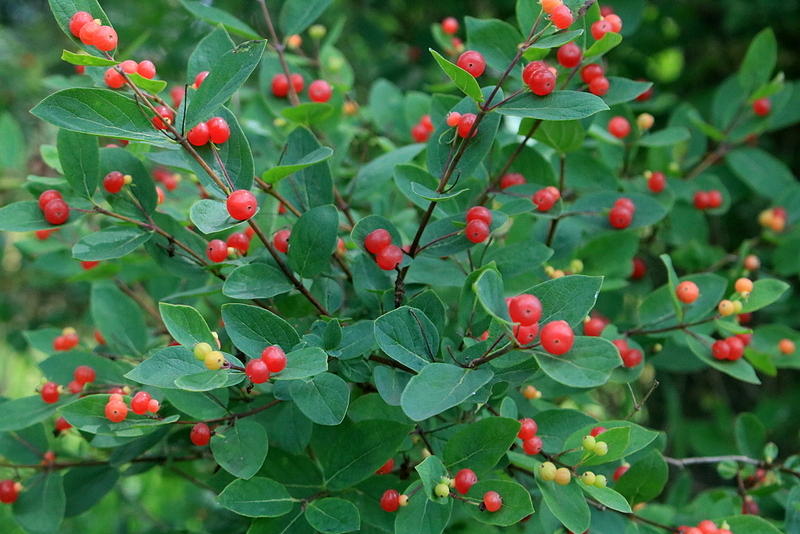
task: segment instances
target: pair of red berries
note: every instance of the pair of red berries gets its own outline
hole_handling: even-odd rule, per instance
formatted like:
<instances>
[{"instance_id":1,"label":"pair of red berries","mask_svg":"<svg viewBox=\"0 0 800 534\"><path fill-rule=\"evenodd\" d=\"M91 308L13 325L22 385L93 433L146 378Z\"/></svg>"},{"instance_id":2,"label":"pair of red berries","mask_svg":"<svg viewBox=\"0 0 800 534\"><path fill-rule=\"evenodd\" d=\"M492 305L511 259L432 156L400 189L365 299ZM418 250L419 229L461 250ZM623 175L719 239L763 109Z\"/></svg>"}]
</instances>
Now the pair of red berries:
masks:
<instances>
[{"instance_id":1,"label":"pair of red berries","mask_svg":"<svg viewBox=\"0 0 800 534\"><path fill-rule=\"evenodd\" d=\"M55 338L52 345L54 350L59 351L68 351L75 347L79 344L79 337L73 328L65 328L60 335Z\"/></svg>"},{"instance_id":2,"label":"pair of red berries","mask_svg":"<svg viewBox=\"0 0 800 534\"><path fill-rule=\"evenodd\" d=\"M481 53L471 50L469 50L462 53L458 58L456 64L457 66L466 71L474 77L480 77L485 72L486 62Z\"/></svg>"},{"instance_id":3,"label":"pair of red berries","mask_svg":"<svg viewBox=\"0 0 800 534\"><path fill-rule=\"evenodd\" d=\"M477 136L477 127L473 131L473 126L477 118L476 114L468 113L462 114L458 112L451 112L447 115L446 122L448 126L457 128L457 135L462 138L473 137Z\"/></svg>"},{"instance_id":4,"label":"pair of red berries","mask_svg":"<svg viewBox=\"0 0 800 534\"><path fill-rule=\"evenodd\" d=\"M245 373L249 380L255 384L264 383L269 379L270 375L281 372L287 366L287 358L285 353L282 348L277 345L272 345L263 350L260 358L254 358L248 361L245 368Z\"/></svg>"},{"instance_id":5,"label":"pair of red berries","mask_svg":"<svg viewBox=\"0 0 800 534\"><path fill-rule=\"evenodd\" d=\"M79 11L72 15L69 24L69 29L73 36L80 39L83 44L93 46L102 51L108 52L116 48L118 41L118 37L116 32L111 26L103 25L100 19L96 19L89 13L85 11Z\"/></svg>"},{"instance_id":6,"label":"pair of red berries","mask_svg":"<svg viewBox=\"0 0 800 534\"><path fill-rule=\"evenodd\" d=\"M592 23L591 30L592 35L595 40L600 40L608 33L619 33L622 28L622 19L617 15L612 13L602 17L599 21Z\"/></svg>"},{"instance_id":7,"label":"pair of red berries","mask_svg":"<svg viewBox=\"0 0 800 534\"><path fill-rule=\"evenodd\" d=\"M427 142L431 134L435 129L430 116L426 114L422 116L418 123L411 128L411 135L414 140L419 143Z\"/></svg>"},{"instance_id":8,"label":"pair of red berries","mask_svg":"<svg viewBox=\"0 0 800 534\"><path fill-rule=\"evenodd\" d=\"M130 405L131 409L135 414L142 415L148 412L153 413L157 413L160 408L160 402L152 397L147 391L139 391L132 397Z\"/></svg>"},{"instance_id":9,"label":"pair of red berries","mask_svg":"<svg viewBox=\"0 0 800 534\"><path fill-rule=\"evenodd\" d=\"M679 534L733 534L729 529L722 528L718 528L714 522L710 520L703 520L694 527L686 526L680 526L677 530Z\"/></svg>"},{"instance_id":10,"label":"pair of red berries","mask_svg":"<svg viewBox=\"0 0 800 534\"><path fill-rule=\"evenodd\" d=\"M608 219L611 226L616 229L625 229L632 223L635 213L636 207L633 201L626 197L621 197L617 199L609 212Z\"/></svg>"},{"instance_id":11,"label":"pair of red berries","mask_svg":"<svg viewBox=\"0 0 800 534\"><path fill-rule=\"evenodd\" d=\"M187 135L187 139L193 146L203 146L210 142L217 145L225 143L230 137L231 133L230 128L226 120L221 117L214 117L205 122L201 122L191 129ZM169 118L162 115L163 119Z\"/></svg>"},{"instance_id":12,"label":"pair of red berries","mask_svg":"<svg viewBox=\"0 0 800 534\"><path fill-rule=\"evenodd\" d=\"M542 315L542 306L540 301L536 296L529 294L521 294L506 300L509 316L511 320L515 325L513 332L515 337L520 345L528 345L534 341L539 331L539 321Z\"/></svg>"},{"instance_id":13,"label":"pair of red berries","mask_svg":"<svg viewBox=\"0 0 800 534\"><path fill-rule=\"evenodd\" d=\"M520 426L521 424L517 437L521 439L523 444L523 449L527 455L535 455L541 452L543 444L541 437L537 436L538 430L538 425L533 418L524 418L519 420Z\"/></svg>"},{"instance_id":14,"label":"pair of red berries","mask_svg":"<svg viewBox=\"0 0 800 534\"><path fill-rule=\"evenodd\" d=\"M104 81L109 88L118 89L124 85L126 80L122 73L129 74L135 73L145 78L150 79L154 78L156 74L156 67L152 61L146 60L139 62L132 60L126 60L113 67L108 68L104 74Z\"/></svg>"},{"instance_id":15,"label":"pair of red berries","mask_svg":"<svg viewBox=\"0 0 800 534\"><path fill-rule=\"evenodd\" d=\"M501 177L500 184L500 188L504 190L511 187L526 184L526 179L522 174L516 173L507 173Z\"/></svg>"},{"instance_id":16,"label":"pair of red berries","mask_svg":"<svg viewBox=\"0 0 800 534\"><path fill-rule=\"evenodd\" d=\"M648 187L652 192L657 194L663 192L666 187L666 177L664 173L659 171L655 171L651 172L648 171L645 175L647 178L647 183Z\"/></svg>"},{"instance_id":17,"label":"pair of red berries","mask_svg":"<svg viewBox=\"0 0 800 534\"><path fill-rule=\"evenodd\" d=\"M124 185L132 183L132 178L130 175L126 175L119 171L111 171L103 178L103 186L106 191L112 194L115 194L120 192Z\"/></svg>"},{"instance_id":18,"label":"pair of red berries","mask_svg":"<svg viewBox=\"0 0 800 534\"><path fill-rule=\"evenodd\" d=\"M474 206L467 211L466 218L465 237L473 243L480 243L486 240L490 234L490 228L493 218L492 212L488 209L482 206Z\"/></svg>"},{"instance_id":19,"label":"pair of red berries","mask_svg":"<svg viewBox=\"0 0 800 534\"><path fill-rule=\"evenodd\" d=\"M735 361L741 358L744 354L745 347L749 344L750 339L749 336L744 339L742 339L741 335L735 335L724 339L715 341L712 345L711 350L713 357L718 360L724 360Z\"/></svg>"},{"instance_id":20,"label":"pair of red berries","mask_svg":"<svg viewBox=\"0 0 800 534\"><path fill-rule=\"evenodd\" d=\"M583 67L580 72L582 80L586 83L590 92L595 95L600 96L604 96L608 91L610 87L610 82L605 76L605 72L602 66L596 63L592 63Z\"/></svg>"},{"instance_id":21,"label":"pair of red berries","mask_svg":"<svg viewBox=\"0 0 800 534\"><path fill-rule=\"evenodd\" d=\"M752 104L752 108L755 114L762 117L768 115L771 111L771 100L768 98L761 98L756 100Z\"/></svg>"},{"instance_id":22,"label":"pair of red berries","mask_svg":"<svg viewBox=\"0 0 800 534\"><path fill-rule=\"evenodd\" d=\"M220 239L214 239L209 242L206 249L206 256L213 262L217 263L227 260L233 251L237 251L243 255L246 254L249 248L251 238L246 233L236 232L229 235L225 242Z\"/></svg>"},{"instance_id":23,"label":"pair of red berries","mask_svg":"<svg viewBox=\"0 0 800 534\"><path fill-rule=\"evenodd\" d=\"M14 482L13 480L2 480L0 483L0 502L6 504L11 504L17 501L19 494L22 489L22 485L18 482Z\"/></svg>"},{"instance_id":24,"label":"pair of red berries","mask_svg":"<svg viewBox=\"0 0 800 534\"><path fill-rule=\"evenodd\" d=\"M171 172L163 168L158 167L152 170L152 176L155 181L163 184L168 191L174 191L178 186L181 180L181 174Z\"/></svg>"},{"instance_id":25,"label":"pair of red berries","mask_svg":"<svg viewBox=\"0 0 800 534\"><path fill-rule=\"evenodd\" d=\"M628 120L621 116L615 116L609 120L607 127L609 133L613 136L619 139L625 139L631 132L631 126Z\"/></svg>"},{"instance_id":26,"label":"pair of red berries","mask_svg":"<svg viewBox=\"0 0 800 534\"><path fill-rule=\"evenodd\" d=\"M627 340L621 338L611 341L617 348L625 368L632 368L638 366L643 360L643 352L637 349L629 347Z\"/></svg>"},{"instance_id":27,"label":"pair of red berries","mask_svg":"<svg viewBox=\"0 0 800 534\"><path fill-rule=\"evenodd\" d=\"M724 200L722 194L719 190L711 190L707 191L699 191L694 194L693 202L696 209L701 210L705 210L718 208L722 206Z\"/></svg>"},{"instance_id":28,"label":"pair of red berries","mask_svg":"<svg viewBox=\"0 0 800 534\"><path fill-rule=\"evenodd\" d=\"M564 4L562 0L542 0L541 3L543 11L550 16L551 23L559 29L565 29L572 25L574 17L570 9Z\"/></svg>"},{"instance_id":29,"label":"pair of red berries","mask_svg":"<svg viewBox=\"0 0 800 534\"><path fill-rule=\"evenodd\" d=\"M62 195L58 190L47 190L40 194L38 201L39 207L42 212L45 219L48 223L55 225L63 224L69 220L70 212L69 205L63 199Z\"/></svg>"},{"instance_id":30,"label":"pair of red berries","mask_svg":"<svg viewBox=\"0 0 800 534\"><path fill-rule=\"evenodd\" d=\"M558 201L562 197L560 192L555 186L549 186L539 190L532 197L532 202L537 206L537 210L543 212L549 211Z\"/></svg>"},{"instance_id":31,"label":"pair of red berries","mask_svg":"<svg viewBox=\"0 0 800 534\"><path fill-rule=\"evenodd\" d=\"M403 256L403 251L399 246L392 244L392 236L386 229L380 228L369 233L364 240L364 248L373 255L377 265L383 270L393 270L402 262Z\"/></svg>"},{"instance_id":32,"label":"pair of red berries","mask_svg":"<svg viewBox=\"0 0 800 534\"><path fill-rule=\"evenodd\" d=\"M71 393L75 394L80 393L85 385L95 381L96 377L96 372L92 367L84 365L76 367L73 373L73 380L69 383L67 387Z\"/></svg>"},{"instance_id":33,"label":"pair of red berries","mask_svg":"<svg viewBox=\"0 0 800 534\"><path fill-rule=\"evenodd\" d=\"M303 90L306 84L301 74L293 73L288 77L282 73L274 74L271 84L271 90L273 95L278 98L285 98L289 95L290 84L298 96ZM309 99L314 102L324 103L329 101L333 92L332 86L326 80L315 80L309 86L308 91Z\"/></svg>"},{"instance_id":34,"label":"pair of red berries","mask_svg":"<svg viewBox=\"0 0 800 534\"><path fill-rule=\"evenodd\" d=\"M545 96L553 92L555 88L557 79L555 69L551 67L543 61L533 61L525 66L523 70L523 81L533 93L539 96Z\"/></svg>"}]
</instances>

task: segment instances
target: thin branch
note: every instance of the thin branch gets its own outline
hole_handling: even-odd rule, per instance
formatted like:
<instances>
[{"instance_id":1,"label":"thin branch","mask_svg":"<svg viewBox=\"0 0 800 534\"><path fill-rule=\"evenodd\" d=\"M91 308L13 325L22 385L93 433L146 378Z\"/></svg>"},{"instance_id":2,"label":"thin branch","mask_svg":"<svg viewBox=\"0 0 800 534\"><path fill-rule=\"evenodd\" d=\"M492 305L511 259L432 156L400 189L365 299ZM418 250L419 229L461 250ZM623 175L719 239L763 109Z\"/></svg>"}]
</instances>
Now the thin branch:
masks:
<instances>
[{"instance_id":1,"label":"thin branch","mask_svg":"<svg viewBox=\"0 0 800 534\"><path fill-rule=\"evenodd\" d=\"M262 13L264 19L267 26L272 45L276 52L283 72L289 82L289 99L293 106L297 106L300 102L297 94L291 81L291 75L289 67L284 54L284 46L278 37L277 33L273 24L271 16L265 0L258 0Z\"/></svg>"},{"instance_id":2,"label":"thin branch","mask_svg":"<svg viewBox=\"0 0 800 534\"><path fill-rule=\"evenodd\" d=\"M226 416L208 420L196 421L179 420L174 423L181 424L194 425L200 423L218 423L245 418L256 414L266 410L280 403L280 399L274 399L268 403L259 407L250 410L245 412L233 413Z\"/></svg>"},{"instance_id":3,"label":"thin branch","mask_svg":"<svg viewBox=\"0 0 800 534\"><path fill-rule=\"evenodd\" d=\"M623 336L644 335L662 333L678 330L700 325L710 322L718 318L718 315L713 315L707 318L693 322L680 324L668 327L647 330L640 328L630 330L623 332Z\"/></svg>"}]
</instances>

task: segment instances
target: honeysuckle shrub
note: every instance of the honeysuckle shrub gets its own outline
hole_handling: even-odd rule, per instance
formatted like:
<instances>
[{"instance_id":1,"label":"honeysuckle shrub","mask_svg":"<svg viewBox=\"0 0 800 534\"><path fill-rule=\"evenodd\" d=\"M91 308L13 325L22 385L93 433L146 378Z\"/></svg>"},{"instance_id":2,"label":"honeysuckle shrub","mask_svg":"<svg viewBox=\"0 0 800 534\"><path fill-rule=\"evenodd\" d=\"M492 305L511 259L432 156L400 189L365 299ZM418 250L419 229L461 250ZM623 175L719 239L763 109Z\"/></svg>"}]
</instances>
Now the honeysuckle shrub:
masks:
<instances>
[{"instance_id":1,"label":"honeysuckle shrub","mask_svg":"<svg viewBox=\"0 0 800 534\"><path fill-rule=\"evenodd\" d=\"M428 79L405 91L387 79L373 80L364 99L353 84L359 69L338 48L349 36L316 20L337 10L330 0L254 1L260 21L193 0L164 5L174 19L206 28L182 71L165 76L124 54L136 37L107 17L96 0L49 0L55 23L71 41L60 57L77 71L30 111L52 127L40 153L45 165L23 183L30 198L0 207L0 226L23 259L72 298L89 298L88 311L22 334L43 375L37 391L0 402L0 511L6 529L36 534L96 528L145 532L345 533L437 534L442 532L613 533L661 532L763 534L800 530L799 458L772 442L778 425L796 441L797 428L776 403L725 415L726 424L681 419L681 397L692 398L698 383L738 400L800 365L792 284L800 271L797 220L800 216L800 187L788 167L762 147L762 140L799 121L798 88L776 69L778 44L770 28L757 34L732 77L722 81L707 105L663 99L649 81L616 76L614 53L626 34L647 30L640 2L517 2L516 17L498 21L455 12L456 21L432 21ZM0 124L5 163L20 149L18 127L6 116ZM672 442L689 429L697 456ZM649 417L653 402L666 403L667 418ZM749 225L725 225L734 212L748 215ZM97 19L102 42L80 30ZM79 11L90 14L72 29Z\"/></svg>"}]
</instances>

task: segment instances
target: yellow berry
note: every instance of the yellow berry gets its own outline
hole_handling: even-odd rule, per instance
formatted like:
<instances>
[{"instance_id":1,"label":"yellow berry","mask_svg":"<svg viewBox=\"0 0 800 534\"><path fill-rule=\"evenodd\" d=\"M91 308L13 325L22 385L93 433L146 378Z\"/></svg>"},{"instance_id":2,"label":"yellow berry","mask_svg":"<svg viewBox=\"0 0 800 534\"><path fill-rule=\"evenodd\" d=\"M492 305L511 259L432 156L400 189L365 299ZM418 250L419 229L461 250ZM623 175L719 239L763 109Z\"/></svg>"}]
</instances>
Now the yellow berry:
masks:
<instances>
[{"instance_id":1,"label":"yellow berry","mask_svg":"<svg viewBox=\"0 0 800 534\"><path fill-rule=\"evenodd\" d=\"M551 462L545 462L540 465L539 469L539 473L542 480L549 481L555 480L556 476L557 470L556 466Z\"/></svg>"},{"instance_id":2,"label":"yellow berry","mask_svg":"<svg viewBox=\"0 0 800 534\"><path fill-rule=\"evenodd\" d=\"M298 49L302 44L302 39L300 35L294 34L287 37L287 47L291 49Z\"/></svg>"},{"instance_id":3,"label":"yellow berry","mask_svg":"<svg viewBox=\"0 0 800 534\"><path fill-rule=\"evenodd\" d=\"M585 484L590 486L594 485L596 479L596 475L592 472L591 471L587 471L581 475L581 481Z\"/></svg>"},{"instance_id":4,"label":"yellow berry","mask_svg":"<svg viewBox=\"0 0 800 534\"><path fill-rule=\"evenodd\" d=\"M67 327L62 330L62 335L75 335L77 332L75 328L69 327Z\"/></svg>"},{"instance_id":5,"label":"yellow berry","mask_svg":"<svg viewBox=\"0 0 800 534\"><path fill-rule=\"evenodd\" d=\"M719 302L718 311L722 316L729 316L735 313L735 306L733 302L726 299Z\"/></svg>"},{"instance_id":6,"label":"yellow berry","mask_svg":"<svg viewBox=\"0 0 800 534\"><path fill-rule=\"evenodd\" d=\"M759 215L758 220L760 225L768 228L772 226L773 221L775 218L773 213L771 209L763 210Z\"/></svg>"},{"instance_id":7,"label":"yellow berry","mask_svg":"<svg viewBox=\"0 0 800 534\"><path fill-rule=\"evenodd\" d=\"M409 501L409 497L407 495L403 494L399 496L399 501L398 499L399 506L403 507L407 506Z\"/></svg>"},{"instance_id":8,"label":"yellow berry","mask_svg":"<svg viewBox=\"0 0 800 534\"><path fill-rule=\"evenodd\" d=\"M205 355L204 359L204 363L207 368L211 370L216 370L220 369L223 365L225 361L224 357L222 353L218 351L211 351Z\"/></svg>"},{"instance_id":9,"label":"yellow berry","mask_svg":"<svg viewBox=\"0 0 800 534\"><path fill-rule=\"evenodd\" d=\"M578 274L582 272L584 268L584 263L579 259L574 259L570 262L570 266L569 270L573 273Z\"/></svg>"},{"instance_id":10,"label":"yellow berry","mask_svg":"<svg viewBox=\"0 0 800 534\"><path fill-rule=\"evenodd\" d=\"M128 185L132 183L133 179L131 175L127 174L123 176L124 184Z\"/></svg>"},{"instance_id":11,"label":"yellow berry","mask_svg":"<svg viewBox=\"0 0 800 534\"><path fill-rule=\"evenodd\" d=\"M314 24L309 29L309 34L312 38L316 39L320 39L326 35L327 30L325 26L320 24Z\"/></svg>"},{"instance_id":12,"label":"yellow berry","mask_svg":"<svg viewBox=\"0 0 800 534\"><path fill-rule=\"evenodd\" d=\"M549 266L545 266L544 271L548 276L550 276L554 273L555 269L552 266L548 265Z\"/></svg>"},{"instance_id":13,"label":"yellow berry","mask_svg":"<svg viewBox=\"0 0 800 534\"><path fill-rule=\"evenodd\" d=\"M743 308L743 306L742 302L737 300L733 302L734 309L734 313L738 314L742 312Z\"/></svg>"},{"instance_id":14,"label":"yellow berry","mask_svg":"<svg viewBox=\"0 0 800 534\"><path fill-rule=\"evenodd\" d=\"M532 385L527 385L522 389L522 394L526 399L531 400L538 399L542 397L542 393L538 389Z\"/></svg>"},{"instance_id":15,"label":"yellow berry","mask_svg":"<svg viewBox=\"0 0 800 534\"><path fill-rule=\"evenodd\" d=\"M637 125L641 131L645 131L650 129L654 124L654 118L651 114L647 113L641 113L637 118Z\"/></svg>"},{"instance_id":16,"label":"yellow berry","mask_svg":"<svg viewBox=\"0 0 800 534\"><path fill-rule=\"evenodd\" d=\"M557 469L555 475L555 482L560 485L564 486L569 484L571 480L571 473L568 468L563 467Z\"/></svg>"},{"instance_id":17,"label":"yellow berry","mask_svg":"<svg viewBox=\"0 0 800 534\"><path fill-rule=\"evenodd\" d=\"M565 272L562 270L556 270L551 274L551 278L555 279L560 278L565 276Z\"/></svg>"},{"instance_id":18,"label":"yellow berry","mask_svg":"<svg viewBox=\"0 0 800 534\"><path fill-rule=\"evenodd\" d=\"M447 497L450 493L450 489L449 485L442 483L435 485L434 491L435 495L440 498Z\"/></svg>"},{"instance_id":19,"label":"yellow berry","mask_svg":"<svg viewBox=\"0 0 800 534\"><path fill-rule=\"evenodd\" d=\"M214 350L208 343L202 342L197 344L196 344L193 350L196 359L201 360L205 360L206 355Z\"/></svg>"},{"instance_id":20,"label":"yellow berry","mask_svg":"<svg viewBox=\"0 0 800 534\"><path fill-rule=\"evenodd\" d=\"M594 436L588 435L583 438L582 444L583 448L587 451L592 451L595 449L596 445L596 440Z\"/></svg>"},{"instance_id":21,"label":"yellow berry","mask_svg":"<svg viewBox=\"0 0 800 534\"><path fill-rule=\"evenodd\" d=\"M593 450L594 453L598 456L605 456L608 452L608 447L607 443L602 441L598 441L595 446Z\"/></svg>"},{"instance_id":22,"label":"yellow berry","mask_svg":"<svg viewBox=\"0 0 800 534\"><path fill-rule=\"evenodd\" d=\"M598 488L605 488L607 485L607 479L605 475L597 475L594 482L594 486Z\"/></svg>"}]
</instances>

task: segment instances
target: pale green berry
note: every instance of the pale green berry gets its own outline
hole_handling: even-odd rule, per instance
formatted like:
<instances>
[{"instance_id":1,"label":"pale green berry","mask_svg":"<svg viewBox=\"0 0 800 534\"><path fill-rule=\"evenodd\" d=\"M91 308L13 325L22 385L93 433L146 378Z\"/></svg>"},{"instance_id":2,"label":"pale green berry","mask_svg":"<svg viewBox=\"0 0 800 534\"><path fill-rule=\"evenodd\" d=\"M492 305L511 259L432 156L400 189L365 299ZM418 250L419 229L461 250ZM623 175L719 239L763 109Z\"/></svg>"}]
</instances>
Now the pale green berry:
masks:
<instances>
[{"instance_id":1,"label":"pale green berry","mask_svg":"<svg viewBox=\"0 0 800 534\"><path fill-rule=\"evenodd\" d=\"M590 486L594 485L594 484L596 480L596 476L593 472L589 471L587 471L581 475L581 479L583 483Z\"/></svg>"},{"instance_id":2,"label":"pale green berry","mask_svg":"<svg viewBox=\"0 0 800 534\"><path fill-rule=\"evenodd\" d=\"M434 491L435 495L440 498L447 497L450 493L450 488L448 484L440 483L435 486Z\"/></svg>"},{"instance_id":3,"label":"pale green berry","mask_svg":"<svg viewBox=\"0 0 800 534\"><path fill-rule=\"evenodd\" d=\"M605 456L608 452L608 444L605 442L599 441L601 442L597 442L594 448L594 453L598 456Z\"/></svg>"},{"instance_id":4,"label":"pale green berry","mask_svg":"<svg viewBox=\"0 0 800 534\"><path fill-rule=\"evenodd\" d=\"M590 435L588 435L583 438L582 444L583 448L587 451L592 451L595 449L596 445L596 438Z\"/></svg>"},{"instance_id":5,"label":"pale green berry","mask_svg":"<svg viewBox=\"0 0 800 534\"><path fill-rule=\"evenodd\" d=\"M598 488L605 488L607 485L607 479L605 475L596 475L594 483L594 486Z\"/></svg>"}]
</instances>

